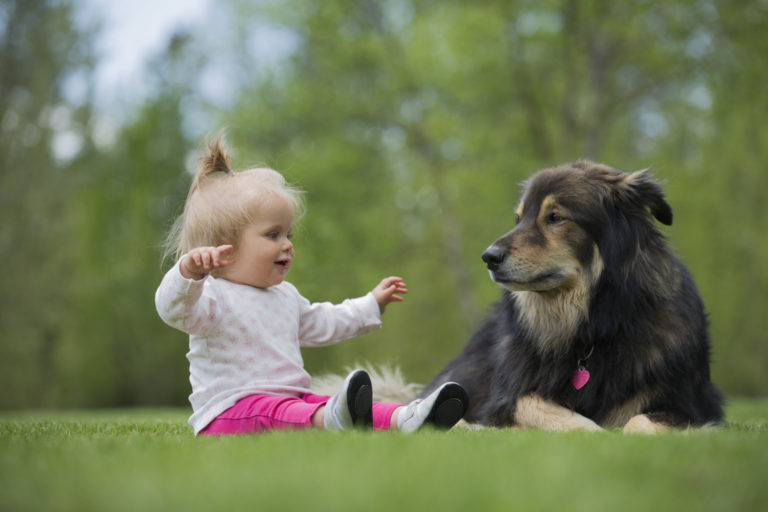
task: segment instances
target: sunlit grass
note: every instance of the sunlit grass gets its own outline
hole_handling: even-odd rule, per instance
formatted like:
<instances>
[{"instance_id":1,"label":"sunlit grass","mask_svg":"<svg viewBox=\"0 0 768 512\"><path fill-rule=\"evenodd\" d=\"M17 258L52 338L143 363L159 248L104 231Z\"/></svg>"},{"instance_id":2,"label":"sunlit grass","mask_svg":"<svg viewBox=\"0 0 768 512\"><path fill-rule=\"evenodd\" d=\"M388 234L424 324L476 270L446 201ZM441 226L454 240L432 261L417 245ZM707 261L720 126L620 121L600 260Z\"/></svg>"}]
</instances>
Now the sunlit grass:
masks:
<instances>
[{"instance_id":1,"label":"sunlit grass","mask_svg":"<svg viewBox=\"0 0 768 512\"><path fill-rule=\"evenodd\" d=\"M259 436L215 439L194 438L186 422L186 410L144 410L0 413L0 510L307 510L587 510L765 510L768 502L768 401L736 401L729 406L729 423L716 431L677 432L656 436L627 436L618 432L561 434L507 430L420 432L415 435L311 432L282 432Z\"/></svg>"}]
</instances>

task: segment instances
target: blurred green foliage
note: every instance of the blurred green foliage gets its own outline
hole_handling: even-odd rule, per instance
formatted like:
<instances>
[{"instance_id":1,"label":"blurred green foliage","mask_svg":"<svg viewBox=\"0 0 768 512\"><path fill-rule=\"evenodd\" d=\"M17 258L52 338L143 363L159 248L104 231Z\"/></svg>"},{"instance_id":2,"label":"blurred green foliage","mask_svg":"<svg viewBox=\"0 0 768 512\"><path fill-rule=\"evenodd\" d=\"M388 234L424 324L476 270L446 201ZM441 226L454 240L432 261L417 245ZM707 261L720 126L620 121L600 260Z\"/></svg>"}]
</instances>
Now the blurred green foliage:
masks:
<instances>
[{"instance_id":1,"label":"blurred green foliage","mask_svg":"<svg viewBox=\"0 0 768 512\"><path fill-rule=\"evenodd\" d=\"M609 2L604 0L460 1L281 0L217 2L206 30L174 34L164 52L148 63L152 91L106 142L97 112L87 99L75 101L64 93L73 78L92 88L96 33L76 22L77 1L13 0L0 4L0 217L0 251L6 270L0 284L0 384L11 392L0 397L0 407L184 404L188 391L185 336L164 325L156 316L152 294L169 262L161 266L160 245L187 192L188 168L203 135L227 125L238 170L258 164L271 165L308 192L308 212L296 235L297 260L289 278L308 299L337 301L365 293L386 275L403 275L410 288L406 302L389 307L382 330L356 341L304 352L310 372L335 371L359 361L400 364L410 379L425 382L459 351L498 294L478 256L496 238L511 228L520 182L537 169L587 157L628 171L649 167L665 182L676 223L664 233L694 274L711 315L715 380L730 394L763 395L768 391L768 320L768 217L765 202L768 192L768 93L768 4L764 1ZM226 84L227 101L206 100L204 84ZM77 141L78 152L65 159L54 148L68 137Z\"/></svg>"}]
</instances>

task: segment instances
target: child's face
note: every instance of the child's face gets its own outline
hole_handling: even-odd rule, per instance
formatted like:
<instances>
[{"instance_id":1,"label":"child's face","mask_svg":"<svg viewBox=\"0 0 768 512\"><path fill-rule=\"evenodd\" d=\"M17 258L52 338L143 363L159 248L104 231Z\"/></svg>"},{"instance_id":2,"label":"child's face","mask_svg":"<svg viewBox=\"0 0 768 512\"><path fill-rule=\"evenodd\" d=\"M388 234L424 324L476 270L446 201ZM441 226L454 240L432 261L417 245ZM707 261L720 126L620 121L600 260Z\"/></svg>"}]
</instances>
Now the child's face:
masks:
<instances>
[{"instance_id":1,"label":"child's face","mask_svg":"<svg viewBox=\"0 0 768 512\"><path fill-rule=\"evenodd\" d=\"M291 241L292 235L293 209L284 199L275 198L261 206L256 220L244 230L232 256L230 264L222 269L220 275L227 280L260 288L266 288L282 283L294 258L294 249Z\"/></svg>"}]
</instances>

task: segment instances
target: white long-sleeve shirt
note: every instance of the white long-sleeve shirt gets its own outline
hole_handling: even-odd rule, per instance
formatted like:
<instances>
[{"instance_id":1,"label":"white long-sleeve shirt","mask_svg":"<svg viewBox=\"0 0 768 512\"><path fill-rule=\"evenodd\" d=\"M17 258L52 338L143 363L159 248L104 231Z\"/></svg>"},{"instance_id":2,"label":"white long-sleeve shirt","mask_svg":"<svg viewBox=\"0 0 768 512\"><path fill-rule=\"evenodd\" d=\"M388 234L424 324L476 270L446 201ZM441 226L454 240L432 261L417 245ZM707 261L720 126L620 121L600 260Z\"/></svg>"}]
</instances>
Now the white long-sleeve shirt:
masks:
<instances>
[{"instance_id":1,"label":"white long-sleeve shirt","mask_svg":"<svg viewBox=\"0 0 768 512\"><path fill-rule=\"evenodd\" d=\"M155 300L159 315L168 324L189 334L189 361L192 392L189 398L194 412L188 421L196 434L220 414L244 397L255 394L268 394L296 396L309 392L311 377L304 369L300 347L331 344L375 330L381 325L379 305L371 293L359 298L345 300L342 304L310 303L288 282L262 289L208 276L200 281L182 277L178 263L166 273L156 293Z\"/></svg>"}]
</instances>

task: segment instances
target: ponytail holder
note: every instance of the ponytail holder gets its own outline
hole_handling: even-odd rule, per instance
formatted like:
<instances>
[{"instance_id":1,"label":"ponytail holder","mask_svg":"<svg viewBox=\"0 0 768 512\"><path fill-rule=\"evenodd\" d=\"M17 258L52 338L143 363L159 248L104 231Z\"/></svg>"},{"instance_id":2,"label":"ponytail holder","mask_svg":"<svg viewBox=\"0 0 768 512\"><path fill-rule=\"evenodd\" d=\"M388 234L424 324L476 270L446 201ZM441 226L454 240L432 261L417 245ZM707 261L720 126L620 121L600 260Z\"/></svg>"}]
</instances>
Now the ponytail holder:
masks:
<instances>
[{"instance_id":1,"label":"ponytail holder","mask_svg":"<svg viewBox=\"0 0 768 512\"><path fill-rule=\"evenodd\" d=\"M227 175L232 176L234 175L234 173L232 169L228 169L226 172Z\"/></svg>"}]
</instances>

